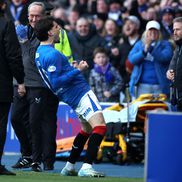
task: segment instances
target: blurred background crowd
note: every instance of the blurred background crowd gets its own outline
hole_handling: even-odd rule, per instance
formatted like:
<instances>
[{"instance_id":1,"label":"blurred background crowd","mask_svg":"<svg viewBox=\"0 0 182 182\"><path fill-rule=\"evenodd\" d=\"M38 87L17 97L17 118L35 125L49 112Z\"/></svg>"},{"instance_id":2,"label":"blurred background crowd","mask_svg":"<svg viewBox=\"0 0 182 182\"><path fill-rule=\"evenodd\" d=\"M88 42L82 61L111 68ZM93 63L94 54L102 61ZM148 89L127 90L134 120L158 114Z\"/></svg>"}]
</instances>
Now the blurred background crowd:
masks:
<instances>
[{"instance_id":1,"label":"blurred background crowd","mask_svg":"<svg viewBox=\"0 0 182 182\"><path fill-rule=\"evenodd\" d=\"M78 61L85 60L89 63L89 69L83 74L101 101L114 102L122 101L124 97L125 84L129 83L131 87L140 83L151 85L157 85L156 93L160 92L169 94L169 82L166 78L160 79L164 75L167 70L175 48L175 44L172 38L173 34L173 18L182 16L182 0L47 0L43 1L46 6L47 13L55 17L57 21L66 32L66 38L68 38L71 50L71 57L70 62L74 60ZM6 15L14 21L15 25L21 24L28 25L28 5L35 1L21 0L11 0L7 2L6 11ZM154 41L147 41L146 31L150 30L146 26L151 20L154 21L150 27L158 32L148 36L153 36ZM106 49L101 51L94 55L94 50L99 47ZM139 62L141 59L150 61L144 64ZM138 42L142 41L140 49L137 49ZM155 62L160 63L156 66L163 69L156 70ZM142 57L137 55L142 48ZM158 46L154 42L165 42ZM140 87L143 91L150 92L143 87ZM142 64L142 69L137 65ZM159 27L155 24L159 22ZM110 68L114 66L114 71ZM155 71L157 76L153 76ZM159 76L157 72L161 72ZM162 63L160 59L162 57ZM166 87L168 91L166 93ZM131 90L131 93L135 92Z\"/></svg>"}]
</instances>

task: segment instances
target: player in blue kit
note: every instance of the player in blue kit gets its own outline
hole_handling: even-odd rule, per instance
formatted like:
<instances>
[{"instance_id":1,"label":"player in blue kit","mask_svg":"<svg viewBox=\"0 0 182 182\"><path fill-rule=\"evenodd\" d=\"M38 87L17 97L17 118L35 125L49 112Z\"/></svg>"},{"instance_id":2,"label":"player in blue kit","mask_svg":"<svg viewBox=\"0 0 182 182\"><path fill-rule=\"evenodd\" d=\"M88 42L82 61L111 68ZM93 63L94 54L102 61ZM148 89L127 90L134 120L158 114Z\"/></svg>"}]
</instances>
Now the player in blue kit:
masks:
<instances>
[{"instance_id":1,"label":"player in blue kit","mask_svg":"<svg viewBox=\"0 0 182 182\"><path fill-rule=\"evenodd\" d=\"M98 172L93 169L92 164L95 159L96 158L99 146L104 136L106 131L106 127L101 107L94 93L91 91L89 86L80 72L88 68L87 61L81 61L73 66L71 66L66 57L55 49L54 50L53 44L59 42L59 35L60 27L55 21L52 17L47 17L42 19L36 24L34 29L37 37L40 41L40 45L37 50L35 62L42 77L47 86L58 96L59 100L65 102L74 109L78 116L81 122L81 130L75 138L70 155L68 161L63 169L62 168L61 174L65 176L70 176L77 175L74 166L77 160L80 155L87 140L88 140L88 146L84 162L81 168L78 172L78 176L97 177L102 177L106 176L102 173Z\"/></svg>"}]
</instances>

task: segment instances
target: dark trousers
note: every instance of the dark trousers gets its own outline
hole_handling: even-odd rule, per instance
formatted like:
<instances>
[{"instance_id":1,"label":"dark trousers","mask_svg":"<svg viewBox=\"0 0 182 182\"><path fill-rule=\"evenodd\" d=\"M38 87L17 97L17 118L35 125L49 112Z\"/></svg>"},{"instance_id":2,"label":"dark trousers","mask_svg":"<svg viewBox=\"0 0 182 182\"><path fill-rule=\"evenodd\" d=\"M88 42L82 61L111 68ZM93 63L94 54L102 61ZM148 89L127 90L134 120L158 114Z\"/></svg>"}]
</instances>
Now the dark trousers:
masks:
<instances>
[{"instance_id":1,"label":"dark trousers","mask_svg":"<svg viewBox=\"0 0 182 182\"><path fill-rule=\"evenodd\" d=\"M52 94L48 89L44 88L40 88L26 87L26 94L24 97L20 97L17 93L17 89L15 86L14 94L15 92L14 102L12 107L11 118L12 125L18 138L20 142L21 146L22 155L28 155L32 152L33 162L40 162L44 161L49 159L49 161L54 162L55 158L56 144L56 124L57 120L56 113L57 113L58 101L57 97ZM44 151L45 148L49 148L48 150Z\"/></svg>"},{"instance_id":2,"label":"dark trousers","mask_svg":"<svg viewBox=\"0 0 182 182\"><path fill-rule=\"evenodd\" d=\"M20 143L20 150L23 156L30 156L32 155L32 151L31 134L29 122L29 103L27 99L28 91L25 97L20 97L17 91L17 87L14 87L14 97L13 102L11 108L11 123L17 137Z\"/></svg>"},{"instance_id":3,"label":"dark trousers","mask_svg":"<svg viewBox=\"0 0 182 182\"><path fill-rule=\"evenodd\" d=\"M42 158L43 163L50 164L54 164L55 160L56 150L56 141L57 123L57 112L59 101L57 97L51 91L46 89L46 99L45 101L46 107L44 107L44 121L42 129L42 139L43 143Z\"/></svg>"},{"instance_id":4,"label":"dark trousers","mask_svg":"<svg viewBox=\"0 0 182 182\"><path fill-rule=\"evenodd\" d=\"M8 115L11 103L10 102L4 103L6 102L0 102L0 163L1 165L1 160L2 156L5 143L6 137L7 126L8 120Z\"/></svg>"}]
</instances>

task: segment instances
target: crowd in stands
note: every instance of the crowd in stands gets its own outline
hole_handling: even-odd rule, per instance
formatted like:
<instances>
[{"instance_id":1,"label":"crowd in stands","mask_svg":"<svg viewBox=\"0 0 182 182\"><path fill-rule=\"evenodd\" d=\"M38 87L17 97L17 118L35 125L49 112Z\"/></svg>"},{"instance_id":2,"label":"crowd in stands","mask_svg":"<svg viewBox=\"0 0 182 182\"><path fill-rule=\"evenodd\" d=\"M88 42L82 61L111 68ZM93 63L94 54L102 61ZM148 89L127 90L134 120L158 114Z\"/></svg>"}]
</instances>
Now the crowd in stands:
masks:
<instances>
[{"instance_id":1,"label":"crowd in stands","mask_svg":"<svg viewBox=\"0 0 182 182\"><path fill-rule=\"evenodd\" d=\"M133 75L131 81L129 80L134 68L135 71L137 66L130 55L128 58L129 53L133 54L137 47L136 43L141 40L145 39L146 26L149 21L154 20L159 23L158 36L156 42L165 40L171 44L165 50L171 54L163 65L159 63L160 67L165 67L164 71L166 71L172 55L171 51L175 49L175 44L172 39L173 30L172 27L172 22L175 17L182 16L182 1L166 0L158 1L160 0L109 0L68 0L70 1L62 0L41 0L46 4L47 14L49 14L56 18L58 22L64 30L70 46L70 51L68 56L72 62L74 60L78 61L82 60L86 60L90 68L83 73L87 81L89 81L89 77L91 77L90 72L94 67L94 60L93 53L95 48L102 47L106 49L109 61L109 62L120 74L122 81L120 90L121 94L125 89L125 85L130 82L131 86L134 84L137 85L140 83L155 84L160 85L160 80L151 81L149 74L145 80L139 76L137 82L133 83ZM14 21L15 25L20 24L26 25L28 21L27 16L27 6L34 1L18 0L12 0L7 2L6 15ZM146 76L146 72L156 70L147 65L148 69L146 69L146 63L145 68L140 71L146 71L142 75ZM155 49L149 51L157 51L157 57L161 50L155 44ZM96 92L97 89L97 84L92 86ZM119 95L117 92L117 99L113 99L119 102ZM143 57L144 61L147 54L147 50ZM167 86L169 81L163 79ZM112 91L107 89L103 91ZM99 101L107 100L106 98ZM112 85L115 83L113 79ZM164 89L159 87L161 91ZM56 45L58 46L62 44L61 43ZM59 37L61 41L63 38ZM107 82L105 79L103 82ZM109 88L109 86L104 88Z\"/></svg>"}]
</instances>

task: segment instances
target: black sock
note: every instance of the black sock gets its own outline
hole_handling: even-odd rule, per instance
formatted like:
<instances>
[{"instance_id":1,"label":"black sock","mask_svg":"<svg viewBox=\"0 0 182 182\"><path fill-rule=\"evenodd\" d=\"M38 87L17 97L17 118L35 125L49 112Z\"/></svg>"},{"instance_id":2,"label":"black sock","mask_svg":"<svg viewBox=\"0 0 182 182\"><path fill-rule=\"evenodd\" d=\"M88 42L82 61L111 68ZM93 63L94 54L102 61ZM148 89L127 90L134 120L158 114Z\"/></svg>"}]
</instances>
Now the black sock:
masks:
<instances>
[{"instance_id":1,"label":"black sock","mask_svg":"<svg viewBox=\"0 0 182 182\"><path fill-rule=\"evenodd\" d=\"M103 138L103 136L99 134L95 133L93 133L90 137L88 143L88 145L85 158L84 163L92 164L95 159L96 159L98 150Z\"/></svg>"},{"instance_id":2,"label":"black sock","mask_svg":"<svg viewBox=\"0 0 182 182\"><path fill-rule=\"evenodd\" d=\"M69 159L68 161L73 164L75 163L80 156L81 153L87 140L89 137L89 135L84 135L80 133L79 133L74 140L70 156L69 155Z\"/></svg>"}]
</instances>

